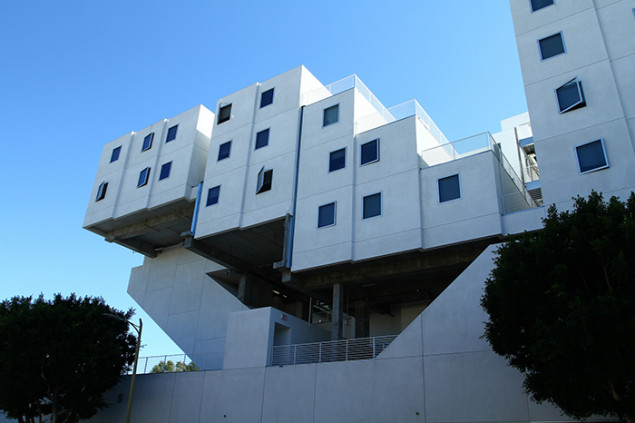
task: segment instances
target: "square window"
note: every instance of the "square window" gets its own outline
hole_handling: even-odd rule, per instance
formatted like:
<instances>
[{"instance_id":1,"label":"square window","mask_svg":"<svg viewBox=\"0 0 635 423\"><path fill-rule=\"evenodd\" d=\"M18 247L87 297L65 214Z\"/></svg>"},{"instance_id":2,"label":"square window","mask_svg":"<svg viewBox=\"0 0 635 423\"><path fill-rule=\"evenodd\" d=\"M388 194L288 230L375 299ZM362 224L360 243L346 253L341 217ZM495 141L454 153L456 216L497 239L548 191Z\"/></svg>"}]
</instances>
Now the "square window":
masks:
<instances>
[{"instance_id":1,"label":"square window","mask_svg":"<svg viewBox=\"0 0 635 423\"><path fill-rule=\"evenodd\" d=\"M532 12L536 11L543 8L554 4L554 0L531 0L531 6Z\"/></svg>"},{"instance_id":2,"label":"square window","mask_svg":"<svg viewBox=\"0 0 635 423\"><path fill-rule=\"evenodd\" d=\"M172 141L176 138L178 127L178 125L176 125L169 128L166 139L166 143Z\"/></svg>"},{"instance_id":3,"label":"square window","mask_svg":"<svg viewBox=\"0 0 635 423\"><path fill-rule=\"evenodd\" d=\"M438 190L439 202L445 202L461 198L460 183L460 179L458 174L438 179Z\"/></svg>"},{"instance_id":4,"label":"square window","mask_svg":"<svg viewBox=\"0 0 635 423\"><path fill-rule=\"evenodd\" d=\"M555 90L560 113L562 113L577 109L586 106L584 95L581 83L576 77Z\"/></svg>"},{"instance_id":5,"label":"square window","mask_svg":"<svg viewBox=\"0 0 635 423\"><path fill-rule=\"evenodd\" d=\"M563 43L562 33L558 33L548 37L538 40L541 57L542 61L555 56L565 53L564 41Z\"/></svg>"},{"instance_id":6,"label":"square window","mask_svg":"<svg viewBox=\"0 0 635 423\"><path fill-rule=\"evenodd\" d=\"M273 170L271 169L267 170L266 171L264 165L259 172L258 175L257 185L257 189L256 194L259 194L271 190Z\"/></svg>"},{"instance_id":7,"label":"square window","mask_svg":"<svg viewBox=\"0 0 635 423\"><path fill-rule=\"evenodd\" d=\"M335 202L331 202L333 203L326 204L319 207L318 212L318 228L326 227L335 225L335 212L336 208L335 206Z\"/></svg>"},{"instance_id":8,"label":"square window","mask_svg":"<svg viewBox=\"0 0 635 423\"><path fill-rule=\"evenodd\" d=\"M231 147L231 140L220 145L219 148L217 161L219 161L230 157Z\"/></svg>"},{"instance_id":9,"label":"square window","mask_svg":"<svg viewBox=\"0 0 635 423\"><path fill-rule=\"evenodd\" d=\"M269 105L273 103L274 89L272 88L262 93L261 96L260 108L262 108Z\"/></svg>"},{"instance_id":10,"label":"square window","mask_svg":"<svg viewBox=\"0 0 635 423\"><path fill-rule=\"evenodd\" d=\"M99 185L95 201L99 201L105 198L108 185L108 183L107 182L103 182Z\"/></svg>"},{"instance_id":11,"label":"square window","mask_svg":"<svg viewBox=\"0 0 635 423\"><path fill-rule=\"evenodd\" d=\"M146 151L150 149L152 145L153 140L154 132L153 132L144 137L144 138L141 151Z\"/></svg>"},{"instance_id":12,"label":"square window","mask_svg":"<svg viewBox=\"0 0 635 423\"><path fill-rule=\"evenodd\" d=\"M258 149L268 145L269 139L269 132L270 132L269 128L264 130L257 133L255 148L256 149Z\"/></svg>"},{"instance_id":13,"label":"square window","mask_svg":"<svg viewBox=\"0 0 635 423\"><path fill-rule=\"evenodd\" d=\"M378 193L363 197L363 219L371 218L372 217L381 215L381 193Z\"/></svg>"},{"instance_id":14,"label":"square window","mask_svg":"<svg viewBox=\"0 0 635 423\"><path fill-rule=\"evenodd\" d=\"M229 120L230 121L232 104L228 104L219 108L218 116L217 120L217 124L220 124Z\"/></svg>"},{"instance_id":15,"label":"square window","mask_svg":"<svg viewBox=\"0 0 635 423\"><path fill-rule=\"evenodd\" d=\"M206 207L211 205L219 203L220 186L216 186L209 189L206 203Z\"/></svg>"},{"instance_id":16,"label":"square window","mask_svg":"<svg viewBox=\"0 0 635 423\"><path fill-rule=\"evenodd\" d=\"M323 110L323 127L336 123L339 119L339 104L335 105L327 108Z\"/></svg>"},{"instance_id":17,"label":"square window","mask_svg":"<svg viewBox=\"0 0 635 423\"><path fill-rule=\"evenodd\" d=\"M121 146L119 146L112 150L110 161L111 163L118 160L120 155L121 150Z\"/></svg>"},{"instance_id":18,"label":"square window","mask_svg":"<svg viewBox=\"0 0 635 423\"><path fill-rule=\"evenodd\" d=\"M345 167L346 155L346 150L347 149L344 148L331 152L330 151L329 164L329 172L333 172L333 171L341 169Z\"/></svg>"},{"instance_id":19,"label":"square window","mask_svg":"<svg viewBox=\"0 0 635 423\"><path fill-rule=\"evenodd\" d=\"M162 180L169 177L171 170L172 162L169 162L162 165L160 172L159 180Z\"/></svg>"},{"instance_id":20,"label":"square window","mask_svg":"<svg viewBox=\"0 0 635 423\"><path fill-rule=\"evenodd\" d=\"M148 183L150 172L150 167L147 167L141 171L139 176L138 183L137 187L141 187L144 186Z\"/></svg>"},{"instance_id":21,"label":"square window","mask_svg":"<svg viewBox=\"0 0 635 423\"><path fill-rule=\"evenodd\" d=\"M365 143L361 145L361 165L363 165L379 161L379 139L376 139L369 142Z\"/></svg>"},{"instance_id":22,"label":"square window","mask_svg":"<svg viewBox=\"0 0 635 423\"><path fill-rule=\"evenodd\" d=\"M592 142L581 145L575 147L580 172L584 173L602 169L609 167L605 147L602 139L599 139Z\"/></svg>"}]
</instances>

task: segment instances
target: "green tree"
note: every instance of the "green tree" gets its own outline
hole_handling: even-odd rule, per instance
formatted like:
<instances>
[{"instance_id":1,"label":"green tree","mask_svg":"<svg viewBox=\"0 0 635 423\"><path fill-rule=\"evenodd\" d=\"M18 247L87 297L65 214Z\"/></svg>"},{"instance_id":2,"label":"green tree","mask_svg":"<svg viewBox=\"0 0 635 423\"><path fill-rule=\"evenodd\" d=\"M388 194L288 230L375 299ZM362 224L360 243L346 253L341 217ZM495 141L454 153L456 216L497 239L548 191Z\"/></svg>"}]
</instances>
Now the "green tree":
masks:
<instances>
[{"instance_id":1,"label":"green tree","mask_svg":"<svg viewBox=\"0 0 635 423\"><path fill-rule=\"evenodd\" d=\"M188 364L182 361L178 361L175 366L173 361L169 360L167 361L161 361L156 365L152 368L151 373L181 372L194 371L201 370L192 361Z\"/></svg>"},{"instance_id":2,"label":"green tree","mask_svg":"<svg viewBox=\"0 0 635 423\"><path fill-rule=\"evenodd\" d=\"M108 318L104 314L113 314L127 320L133 315L132 309L125 313L109 307L101 298L78 298L73 294L66 299L58 294L49 302L41 296L35 300L31 297L15 297L0 303L0 388L0 409L9 417L23 423L48 420L52 423L73 423L92 416L101 408L106 406L102 394L117 384L121 375L127 371L134 358L136 338L128 332L127 322Z\"/></svg>"},{"instance_id":3,"label":"green tree","mask_svg":"<svg viewBox=\"0 0 635 423\"><path fill-rule=\"evenodd\" d=\"M512 238L500 248L495 268L486 283L482 304L489 316L484 335L496 353L506 358L510 365L525 373L524 388L538 402L548 401L560 407L566 414L576 418L585 418L597 414L618 417L628 422L635 422L635 193L624 203L613 197L607 204L600 194L593 192L588 199L577 197L573 211L558 213L555 206L550 206L542 231Z\"/></svg>"}]
</instances>

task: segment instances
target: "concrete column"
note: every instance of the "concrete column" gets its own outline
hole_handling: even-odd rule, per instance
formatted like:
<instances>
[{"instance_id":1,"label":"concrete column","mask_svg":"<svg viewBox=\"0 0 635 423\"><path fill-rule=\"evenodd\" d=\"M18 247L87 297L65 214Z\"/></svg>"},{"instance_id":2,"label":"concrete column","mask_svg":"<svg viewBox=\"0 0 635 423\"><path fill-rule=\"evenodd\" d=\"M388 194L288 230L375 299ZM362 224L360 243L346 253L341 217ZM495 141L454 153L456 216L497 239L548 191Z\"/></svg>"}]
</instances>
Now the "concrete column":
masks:
<instances>
[{"instance_id":1,"label":"concrete column","mask_svg":"<svg viewBox=\"0 0 635 423\"><path fill-rule=\"evenodd\" d=\"M332 316L332 327L331 340L339 340L343 338L343 287L341 283L335 283L333 286Z\"/></svg>"},{"instance_id":2,"label":"concrete column","mask_svg":"<svg viewBox=\"0 0 635 423\"><path fill-rule=\"evenodd\" d=\"M355 307L355 338L362 338L370 336L369 313L369 309L368 305L366 301L356 301L354 305Z\"/></svg>"}]
</instances>

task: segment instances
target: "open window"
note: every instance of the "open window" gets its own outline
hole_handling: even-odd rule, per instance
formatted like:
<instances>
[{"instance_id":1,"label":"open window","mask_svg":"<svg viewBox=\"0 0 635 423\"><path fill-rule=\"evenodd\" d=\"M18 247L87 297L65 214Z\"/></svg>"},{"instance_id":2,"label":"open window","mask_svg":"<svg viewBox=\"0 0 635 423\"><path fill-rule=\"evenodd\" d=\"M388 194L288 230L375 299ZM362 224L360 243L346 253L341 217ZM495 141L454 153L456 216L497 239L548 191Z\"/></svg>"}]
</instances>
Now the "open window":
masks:
<instances>
[{"instance_id":1,"label":"open window","mask_svg":"<svg viewBox=\"0 0 635 423\"><path fill-rule=\"evenodd\" d=\"M266 170L264 166L263 166L258 174L257 187L256 194L258 194L271 190L272 184L273 169Z\"/></svg>"},{"instance_id":2,"label":"open window","mask_svg":"<svg viewBox=\"0 0 635 423\"><path fill-rule=\"evenodd\" d=\"M99 185L95 201L99 201L105 198L108 186L108 182L103 182Z\"/></svg>"},{"instance_id":3,"label":"open window","mask_svg":"<svg viewBox=\"0 0 635 423\"><path fill-rule=\"evenodd\" d=\"M560 113L564 113L586 106L584 94L581 83L577 77L567 82L555 90Z\"/></svg>"},{"instance_id":4,"label":"open window","mask_svg":"<svg viewBox=\"0 0 635 423\"><path fill-rule=\"evenodd\" d=\"M149 178L151 167L147 167L141 171L139 175L138 183L137 188L147 185Z\"/></svg>"},{"instance_id":5,"label":"open window","mask_svg":"<svg viewBox=\"0 0 635 423\"><path fill-rule=\"evenodd\" d=\"M219 107L219 110L217 120L217 124L220 124L229 120L230 120L231 114L232 104L227 104L227 105Z\"/></svg>"}]
</instances>

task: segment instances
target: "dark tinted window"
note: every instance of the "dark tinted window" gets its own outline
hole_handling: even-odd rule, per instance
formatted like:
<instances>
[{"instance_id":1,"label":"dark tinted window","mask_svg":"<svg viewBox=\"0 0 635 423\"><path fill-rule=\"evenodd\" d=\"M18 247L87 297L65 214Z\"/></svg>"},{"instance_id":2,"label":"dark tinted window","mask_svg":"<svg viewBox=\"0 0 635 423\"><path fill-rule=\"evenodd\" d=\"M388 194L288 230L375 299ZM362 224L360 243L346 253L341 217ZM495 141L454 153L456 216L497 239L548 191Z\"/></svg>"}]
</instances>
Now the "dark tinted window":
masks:
<instances>
[{"instance_id":1,"label":"dark tinted window","mask_svg":"<svg viewBox=\"0 0 635 423\"><path fill-rule=\"evenodd\" d=\"M264 107L273 103L274 89L272 88L262 93L261 96L260 108Z\"/></svg>"},{"instance_id":2,"label":"dark tinted window","mask_svg":"<svg viewBox=\"0 0 635 423\"><path fill-rule=\"evenodd\" d=\"M583 173L608 167L608 164L602 141L600 139L592 142L576 147L576 151L578 158L579 170Z\"/></svg>"},{"instance_id":3,"label":"dark tinted window","mask_svg":"<svg viewBox=\"0 0 635 423\"><path fill-rule=\"evenodd\" d=\"M564 45L561 32L548 37L539 40L539 44L541 57L544 60L557 55L564 53L565 51Z\"/></svg>"},{"instance_id":4,"label":"dark tinted window","mask_svg":"<svg viewBox=\"0 0 635 423\"><path fill-rule=\"evenodd\" d=\"M330 226L335 224L335 202L320 206L318 212L318 227Z\"/></svg>"},{"instance_id":5,"label":"dark tinted window","mask_svg":"<svg viewBox=\"0 0 635 423\"><path fill-rule=\"evenodd\" d=\"M460 184L459 175L455 174L438 180L439 202L444 202L460 198L461 197L460 188Z\"/></svg>"},{"instance_id":6,"label":"dark tinted window","mask_svg":"<svg viewBox=\"0 0 635 423\"><path fill-rule=\"evenodd\" d=\"M323 114L323 126L327 126L334 123L338 122L339 118L339 105L335 105L328 108L324 109Z\"/></svg>"},{"instance_id":7,"label":"dark tinted window","mask_svg":"<svg viewBox=\"0 0 635 423\"><path fill-rule=\"evenodd\" d=\"M345 167L346 155L346 151L343 147L343 149L337 150L330 153L329 162L329 172L341 169Z\"/></svg>"},{"instance_id":8,"label":"dark tinted window","mask_svg":"<svg viewBox=\"0 0 635 423\"><path fill-rule=\"evenodd\" d=\"M121 150L121 146L119 146L112 150L110 161L111 163L118 160L120 155Z\"/></svg>"},{"instance_id":9,"label":"dark tinted window","mask_svg":"<svg viewBox=\"0 0 635 423\"><path fill-rule=\"evenodd\" d=\"M554 0L531 0L531 5L532 11L536 11L543 8L548 6L554 4Z\"/></svg>"},{"instance_id":10,"label":"dark tinted window","mask_svg":"<svg viewBox=\"0 0 635 423\"><path fill-rule=\"evenodd\" d=\"M273 169L265 170L264 165L260 171L258 175L257 188L257 194L271 190L272 184Z\"/></svg>"},{"instance_id":11,"label":"dark tinted window","mask_svg":"<svg viewBox=\"0 0 635 423\"><path fill-rule=\"evenodd\" d=\"M206 204L206 206L211 206L209 205L217 204L219 200L220 188L220 186L216 186L214 187L209 189Z\"/></svg>"},{"instance_id":12,"label":"dark tinted window","mask_svg":"<svg viewBox=\"0 0 635 423\"><path fill-rule=\"evenodd\" d=\"M575 78L556 89L556 93L560 112L562 113L586 106L581 83L577 78Z\"/></svg>"},{"instance_id":13,"label":"dark tinted window","mask_svg":"<svg viewBox=\"0 0 635 423\"><path fill-rule=\"evenodd\" d=\"M217 124L220 124L226 121L230 120L231 114L231 110L232 106L233 105L229 104L219 108L219 111L217 120Z\"/></svg>"},{"instance_id":14,"label":"dark tinted window","mask_svg":"<svg viewBox=\"0 0 635 423\"><path fill-rule=\"evenodd\" d=\"M143 169L140 173L138 181L138 187L140 187L144 186L148 183L150 172L150 167L146 167L148 168Z\"/></svg>"},{"instance_id":15,"label":"dark tinted window","mask_svg":"<svg viewBox=\"0 0 635 423\"><path fill-rule=\"evenodd\" d=\"M141 151L145 151L151 148L153 140L154 133L153 132L144 137L144 138Z\"/></svg>"},{"instance_id":16,"label":"dark tinted window","mask_svg":"<svg viewBox=\"0 0 635 423\"><path fill-rule=\"evenodd\" d=\"M102 200L105 197L108 185L108 183L106 182L102 182L98 188L97 194L96 197L96 201Z\"/></svg>"},{"instance_id":17,"label":"dark tinted window","mask_svg":"<svg viewBox=\"0 0 635 423\"><path fill-rule=\"evenodd\" d=\"M224 159L230 157L231 147L231 141L229 141L224 143L219 146L218 156L217 160L219 161Z\"/></svg>"},{"instance_id":18,"label":"dark tinted window","mask_svg":"<svg viewBox=\"0 0 635 423\"><path fill-rule=\"evenodd\" d=\"M260 148L268 145L269 137L269 129L267 129L257 133L255 148L255 149L259 149Z\"/></svg>"},{"instance_id":19,"label":"dark tinted window","mask_svg":"<svg viewBox=\"0 0 635 423\"><path fill-rule=\"evenodd\" d=\"M176 125L169 128L166 140L166 143L171 141L175 139L177 134L178 125Z\"/></svg>"},{"instance_id":20,"label":"dark tinted window","mask_svg":"<svg viewBox=\"0 0 635 423\"><path fill-rule=\"evenodd\" d=\"M376 216L381 215L381 193L375 193L377 194L370 195L363 198L363 217L364 219Z\"/></svg>"},{"instance_id":21,"label":"dark tinted window","mask_svg":"<svg viewBox=\"0 0 635 423\"><path fill-rule=\"evenodd\" d=\"M368 163L375 162L379 160L379 140L377 139L372 141L371 141L361 145L361 166Z\"/></svg>"},{"instance_id":22,"label":"dark tinted window","mask_svg":"<svg viewBox=\"0 0 635 423\"><path fill-rule=\"evenodd\" d=\"M171 170L172 162L169 162L162 165L160 172L159 180L162 180L169 177Z\"/></svg>"}]
</instances>

